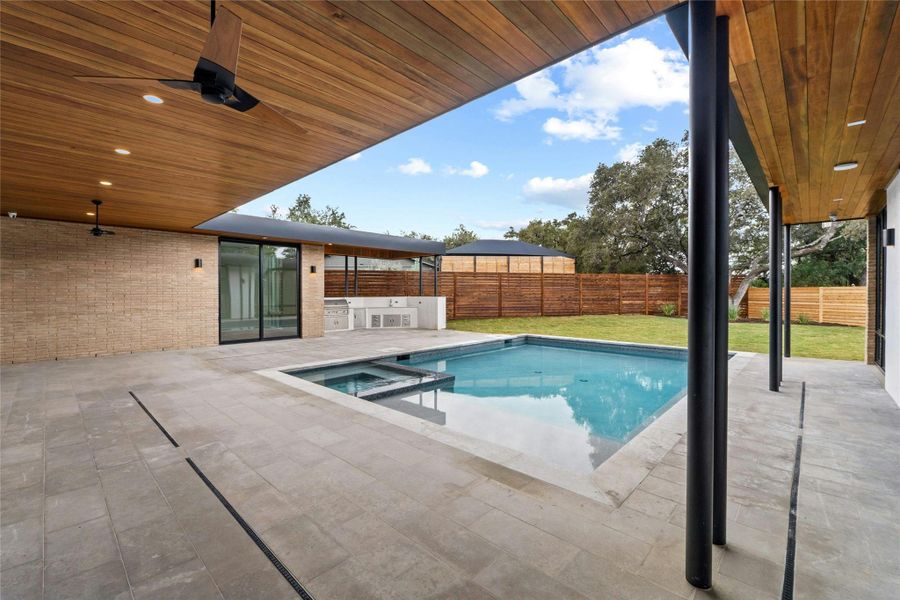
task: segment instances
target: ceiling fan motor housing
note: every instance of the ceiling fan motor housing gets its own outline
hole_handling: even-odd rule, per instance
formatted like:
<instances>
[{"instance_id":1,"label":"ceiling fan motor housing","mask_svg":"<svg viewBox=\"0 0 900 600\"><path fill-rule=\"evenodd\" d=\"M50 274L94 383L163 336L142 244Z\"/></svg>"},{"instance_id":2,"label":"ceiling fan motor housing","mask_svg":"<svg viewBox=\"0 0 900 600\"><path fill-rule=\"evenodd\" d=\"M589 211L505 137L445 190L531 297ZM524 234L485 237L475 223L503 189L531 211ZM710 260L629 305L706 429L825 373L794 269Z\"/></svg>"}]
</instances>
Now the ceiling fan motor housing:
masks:
<instances>
[{"instance_id":1,"label":"ceiling fan motor housing","mask_svg":"<svg viewBox=\"0 0 900 600\"><path fill-rule=\"evenodd\" d=\"M235 75L219 65L201 57L195 69L193 79L195 83L199 83L201 97L206 101L213 104L223 104L234 95L235 87Z\"/></svg>"}]
</instances>

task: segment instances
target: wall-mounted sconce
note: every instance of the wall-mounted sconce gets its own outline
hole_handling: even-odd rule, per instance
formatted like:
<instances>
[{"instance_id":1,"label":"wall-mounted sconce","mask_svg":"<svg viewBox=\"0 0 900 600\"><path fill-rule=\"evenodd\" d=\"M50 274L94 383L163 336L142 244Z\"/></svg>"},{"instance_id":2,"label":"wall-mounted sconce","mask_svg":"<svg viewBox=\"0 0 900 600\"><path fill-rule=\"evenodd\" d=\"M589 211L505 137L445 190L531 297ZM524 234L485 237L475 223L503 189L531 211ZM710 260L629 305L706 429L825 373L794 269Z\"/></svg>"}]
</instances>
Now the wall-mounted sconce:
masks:
<instances>
[{"instance_id":1,"label":"wall-mounted sconce","mask_svg":"<svg viewBox=\"0 0 900 600\"><path fill-rule=\"evenodd\" d=\"M315 274L317 271L317 266L315 265L311 265L310 268L310 272L311 274Z\"/></svg>"},{"instance_id":2,"label":"wall-mounted sconce","mask_svg":"<svg viewBox=\"0 0 900 600\"><path fill-rule=\"evenodd\" d=\"M895 245L895 228L889 228L885 229L884 246L891 247Z\"/></svg>"},{"instance_id":3,"label":"wall-mounted sconce","mask_svg":"<svg viewBox=\"0 0 900 600\"><path fill-rule=\"evenodd\" d=\"M201 258L195 258L194 261L194 270L202 270L203 266L203 263Z\"/></svg>"}]
</instances>

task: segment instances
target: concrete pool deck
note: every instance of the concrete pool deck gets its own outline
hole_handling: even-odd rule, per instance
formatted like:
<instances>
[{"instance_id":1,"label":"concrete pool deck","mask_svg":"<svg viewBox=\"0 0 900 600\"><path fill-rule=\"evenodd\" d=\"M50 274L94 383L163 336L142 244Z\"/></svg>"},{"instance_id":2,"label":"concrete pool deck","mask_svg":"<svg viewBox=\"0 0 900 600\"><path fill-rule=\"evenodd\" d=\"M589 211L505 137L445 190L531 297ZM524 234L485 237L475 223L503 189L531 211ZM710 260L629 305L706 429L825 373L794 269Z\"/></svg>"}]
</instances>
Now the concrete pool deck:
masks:
<instances>
[{"instance_id":1,"label":"concrete pool deck","mask_svg":"<svg viewBox=\"0 0 900 600\"><path fill-rule=\"evenodd\" d=\"M729 545L715 550L714 591L696 591L683 580L684 442L681 436L651 464L621 465L620 476L639 480L623 497L601 503L380 419L255 374L258 369L364 355L397 353L498 337L454 331L364 331L323 337L2 367L2 481L0 485L0 584L4 598L297 598L292 589L184 460L190 457L315 598L780 598L802 380L807 388L797 527L796 598L889 598L900 585L898 510L900 506L900 410L879 384L876 370L858 362L786 359L784 391L767 392L766 356L750 355L730 385ZM174 448L128 393L133 392L181 446Z\"/></svg>"}]
</instances>

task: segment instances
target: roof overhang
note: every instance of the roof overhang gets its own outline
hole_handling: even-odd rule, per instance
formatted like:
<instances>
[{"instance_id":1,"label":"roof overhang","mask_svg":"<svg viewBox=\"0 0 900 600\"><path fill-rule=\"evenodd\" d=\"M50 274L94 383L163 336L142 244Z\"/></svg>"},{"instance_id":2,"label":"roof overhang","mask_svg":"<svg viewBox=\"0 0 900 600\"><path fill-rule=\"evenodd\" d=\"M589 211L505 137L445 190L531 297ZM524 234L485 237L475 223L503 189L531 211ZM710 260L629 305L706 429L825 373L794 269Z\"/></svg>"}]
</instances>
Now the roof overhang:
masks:
<instances>
[{"instance_id":1,"label":"roof overhang","mask_svg":"<svg viewBox=\"0 0 900 600\"><path fill-rule=\"evenodd\" d=\"M184 78L192 73L209 29L209 2L68 2L9 0L0 3L3 50L0 56L0 92L3 106L0 193L0 209L25 217L89 222L90 198L102 199L104 224L189 232L203 222L499 88L654 17L676 4L676 0L581 2L221 2L244 21L236 80L239 85L306 130L301 136L223 107L206 104L192 93L166 89L142 89L78 81L75 76L106 76ZM148 91L165 98L162 105L148 105L140 96ZM116 155L115 147L131 150L128 156Z\"/></svg>"}]
</instances>

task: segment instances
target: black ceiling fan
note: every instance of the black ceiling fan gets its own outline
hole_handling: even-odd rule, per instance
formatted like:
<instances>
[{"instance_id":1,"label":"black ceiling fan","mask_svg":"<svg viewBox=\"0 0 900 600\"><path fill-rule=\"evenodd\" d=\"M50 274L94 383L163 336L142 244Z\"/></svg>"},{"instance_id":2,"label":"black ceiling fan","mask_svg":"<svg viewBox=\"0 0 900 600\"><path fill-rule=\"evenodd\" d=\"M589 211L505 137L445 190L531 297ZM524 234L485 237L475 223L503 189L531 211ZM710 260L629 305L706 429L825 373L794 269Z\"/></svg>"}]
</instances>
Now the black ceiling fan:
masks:
<instances>
[{"instance_id":1,"label":"black ceiling fan","mask_svg":"<svg viewBox=\"0 0 900 600\"><path fill-rule=\"evenodd\" d=\"M98 199L94 199L91 201L95 206L95 227L90 230L90 234L96 237L100 237L104 235L115 235L115 231L102 229L100 226L100 206L102 205L102 201Z\"/></svg>"},{"instance_id":2,"label":"black ceiling fan","mask_svg":"<svg viewBox=\"0 0 900 600\"><path fill-rule=\"evenodd\" d=\"M238 86L235 81L242 30L242 20L224 6L216 10L215 0L211 0L211 27L191 80L115 77L75 76L81 81L105 84L140 86L155 86L160 84L169 88L197 92L207 102L226 106L276 124L292 128L297 133L306 133L304 129Z\"/></svg>"}]
</instances>

